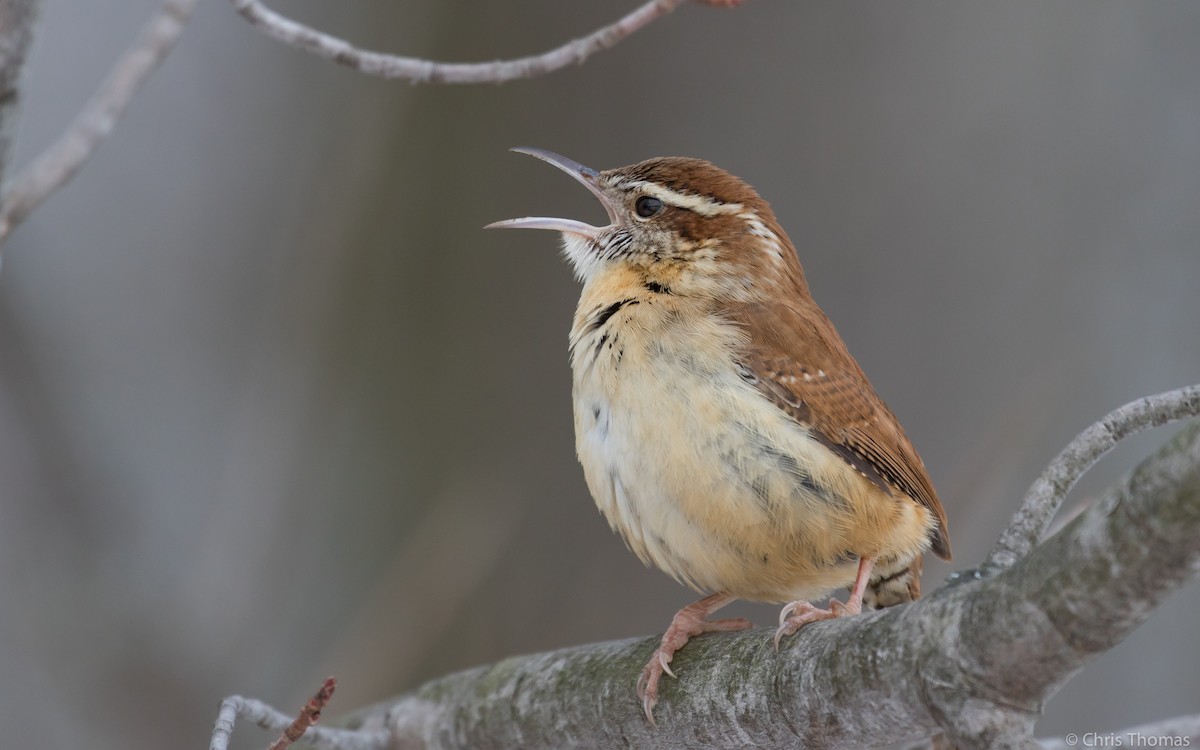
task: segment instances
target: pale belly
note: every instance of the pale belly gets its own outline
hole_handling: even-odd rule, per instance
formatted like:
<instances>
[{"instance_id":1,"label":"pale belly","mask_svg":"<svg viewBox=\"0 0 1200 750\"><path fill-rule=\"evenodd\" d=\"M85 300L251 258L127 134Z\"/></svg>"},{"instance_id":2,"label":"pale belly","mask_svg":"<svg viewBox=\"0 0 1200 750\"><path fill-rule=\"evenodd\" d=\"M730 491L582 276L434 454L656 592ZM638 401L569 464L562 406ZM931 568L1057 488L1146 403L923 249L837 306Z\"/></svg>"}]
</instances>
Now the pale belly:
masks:
<instances>
[{"instance_id":1,"label":"pale belly","mask_svg":"<svg viewBox=\"0 0 1200 750\"><path fill-rule=\"evenodd\" d=\"M814 598L853 582L859 557L881 557L891 569L905 564L926 547L931 515L905 496L884 494L743 381L718 349L707 353L685 340L675 348L661 338L617 339L597 331L577 338L573 354L576 443L586 481L601 512L639 558L701 592L723 591L744 599L777 602Z\"/></svg>"}]
</instances>

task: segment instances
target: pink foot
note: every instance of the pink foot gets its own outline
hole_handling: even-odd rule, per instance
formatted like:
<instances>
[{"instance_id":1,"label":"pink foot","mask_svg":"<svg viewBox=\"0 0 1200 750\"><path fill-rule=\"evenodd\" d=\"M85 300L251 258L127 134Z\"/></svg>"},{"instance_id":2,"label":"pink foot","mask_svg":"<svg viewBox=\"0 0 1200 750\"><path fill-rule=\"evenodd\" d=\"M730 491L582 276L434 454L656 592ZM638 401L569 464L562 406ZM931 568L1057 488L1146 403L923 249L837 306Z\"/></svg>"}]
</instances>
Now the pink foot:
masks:
<instances>
[{"instance_id":1,"label":"pink foot","mask_svg":"<svg viewBox=\"0 0 1200 750\"><path fill-rule=\"evenodd\" d=\"M780 613L780 624L774 637L774 649L778 652L781 639L786 636L790 636L797 632L801 627L810 623L853 614L861 613L861 602L845 604L835 599L830 599L829 609L821 609L806 601L796 601L785 606Z\"/></svg>"},{"instance_id":2,"label":"pink foot","mask_svg":"<svg viewBox=\"0 0 1200 750\"><path fill-rule=\"evenodd\" d=\"M637 694L642 703L646 717L652 726L657 726L653 716L653 708L657 702L658 684L663 673L676 677L669 666L675 652L681 648L694 636L710 632L743 630L754 626L744 618L707 621L705 617L734 600L734 597L724 594L715 594L681 609L674 617L671 624L663 636L660 645L642 671L637 683Z\"/></svg>"},{"instance_id":3,"label":"pink foot","mask_svg":"<svg viewBox=\"0 0 1200 750\"><path fill-rule=\"evenodd\" d=\"M780 624L774 637L774 649L778 652L781 639L786 636L791 636L803 626L813 622L861 613L863 596L874 564L874 558L860 558L859 567L848 600L845 604L835 599L830 600L829 609L821 609L806 601L798 601L785 605L780 614Z\"/></svg>"}]
</instances>

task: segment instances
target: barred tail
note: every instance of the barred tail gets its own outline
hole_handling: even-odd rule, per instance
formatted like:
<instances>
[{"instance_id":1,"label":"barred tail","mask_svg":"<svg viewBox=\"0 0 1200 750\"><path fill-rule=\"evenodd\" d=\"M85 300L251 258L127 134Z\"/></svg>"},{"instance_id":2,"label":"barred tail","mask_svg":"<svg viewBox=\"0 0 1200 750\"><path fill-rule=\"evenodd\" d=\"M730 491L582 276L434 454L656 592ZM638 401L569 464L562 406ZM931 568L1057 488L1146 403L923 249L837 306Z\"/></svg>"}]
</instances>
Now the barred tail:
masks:
<instances>
[{"instance_id":1,"label":"barred tail","mask_svg":"<svg viewBox=\"0 0 1200 750\"><path fill-rule=\"evenodd\" d=\"M881 571L880 575L869 582L863 598L864 609L880 609L920 599L920 577L923 566L923 556L918 555L907 567Z\"/></svg>"}]
</instances>

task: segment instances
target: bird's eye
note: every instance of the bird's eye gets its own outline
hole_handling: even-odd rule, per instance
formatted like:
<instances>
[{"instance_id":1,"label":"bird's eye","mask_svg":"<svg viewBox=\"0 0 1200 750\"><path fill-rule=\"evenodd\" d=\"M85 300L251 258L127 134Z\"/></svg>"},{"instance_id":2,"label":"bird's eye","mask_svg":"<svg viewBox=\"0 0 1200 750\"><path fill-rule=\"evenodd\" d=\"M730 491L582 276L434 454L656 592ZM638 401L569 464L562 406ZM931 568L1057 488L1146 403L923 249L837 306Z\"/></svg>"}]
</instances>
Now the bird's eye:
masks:
<instances>
[{"instance_id":1,"label":"bird's eye","mask_svg":"<svg viewBox=\"0 0 1200 750\"><path fill-rule=\"evenodd\" d=\"M653 216L661 211L663 204L660 199L650 196L640 196L635 203L635 211L639 217L646 218Z\"/></svg>"}]
</instances>

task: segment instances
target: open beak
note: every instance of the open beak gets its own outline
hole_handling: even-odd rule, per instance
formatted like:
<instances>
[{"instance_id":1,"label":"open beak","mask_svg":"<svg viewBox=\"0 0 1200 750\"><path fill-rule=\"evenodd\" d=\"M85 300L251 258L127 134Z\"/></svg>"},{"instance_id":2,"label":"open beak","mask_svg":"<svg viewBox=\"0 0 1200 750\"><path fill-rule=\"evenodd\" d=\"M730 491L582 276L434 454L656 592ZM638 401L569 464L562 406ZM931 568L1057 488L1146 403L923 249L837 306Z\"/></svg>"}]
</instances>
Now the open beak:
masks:
<instances>
[{"instance_id":1,"label":"open beak","mask_svg":"<svg viewBox=\"0 0 1200 750\"><path fill-rule=\"evenodd\" d=\"M609 227L597 227L577 220L545 217L527 217L500 221L489 224L484 228L518 228L547 229L580 235L595 241L599 233L620 222L608 196L597 185L599 173L568 158L543 149L524 147L515 147L511 151L527 154L544 161L567 173L581 183L600 200L608 215L610 222Z\"/></svg>"}]
</instances>

